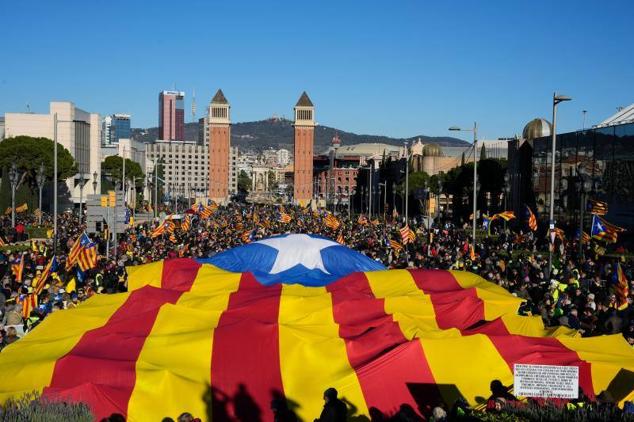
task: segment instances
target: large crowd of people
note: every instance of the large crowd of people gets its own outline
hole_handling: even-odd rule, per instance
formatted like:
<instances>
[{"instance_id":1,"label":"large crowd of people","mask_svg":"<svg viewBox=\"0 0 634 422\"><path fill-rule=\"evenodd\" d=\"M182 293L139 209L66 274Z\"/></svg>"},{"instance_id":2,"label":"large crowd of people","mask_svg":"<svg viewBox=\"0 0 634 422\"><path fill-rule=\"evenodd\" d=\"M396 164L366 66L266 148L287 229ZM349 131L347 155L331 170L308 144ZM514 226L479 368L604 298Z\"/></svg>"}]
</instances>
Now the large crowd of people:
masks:
<instances>
[{"instance_id":1,"label":"large crowd of people","mask_svg":"<svg viewBox=\"0 0 634 422\"><path fill-rule=\"evenodd\" d=\"M6 215L0 218L0 351L32 330L50 313L74 307L95 294L111 294L127 290L127 267L175 257L205 258L241 244L283 233L302 233L322 235L359 251L389 268L413 268L456 269L474 272L526 300L519 313L540 315L547 326L563 325L578 330L584 336L621 333L634 347L634 308L631 285L623 289L623 279L632 280L633 263L624 247L618 245L617 253L608 254L594 241L583 244L580 250L577 239L560 237L552 249L553 272L549 271L549 240L517 223L512 228L500 222L493 225L488 233L480 230L474 249L470 246L471 234L469 222L459 225L439 219L432 223L418 216L406 222L399 215L372 217L337 213L335 218L327 212L289 206L231 204L219 207L195 207L177 215L164 208L158 218L128 226L118 234L116 242L107 240L108 231L88 234L99 252L95 268L81 271L78 265L66 266L73 245L86 228L74 213L59 214L57 245L52 242L52 218L45 215L41 227L35 215L19 214L15 229ZM59 263L37 296L37 306L25 312L25 298L33 294L33 287L54 254ZM171 222L163 233L156 229L167 221ZM413 234L402 232L406 225ZM617 278L617 265L623 274Z\"/></svg>"},{"instance_id":2,"label":"large crowd of people","mask_svg":"<svg viewBox=\"0 0 634 422\"><path fill-rule=\"evenodd\" d=\"M439 221L431 225L421 218L411 218L408 225L414 233L409 244L403 241L401 230L406 223L397 215L371 219L364 215L349 217L344 213L329 223L325 213L287 206L231 204L225 207L215 207L209 216L190 210L186 213L191 224L185 231L176 224L175 230L152 236L155 229L170 213L162 209L160 218L126 227L117 237L116 254L114 242L107 242L103 232L90 235L99 252L96 268L82 272L76 265L66 270L67 255L76 239L85 229L75 214L65 213L58 217L58 242L55 251L51 239L28 239L28 228L36 226L37 216L25 214L18 215L16 227L12 228L8 217L0 217L0 237L5 245L0 251L0 276L2 292L0 296L0 348L16 340L50 313L75 306L94 294L126 291L126 267L176 257L209 257L223 250L273 235L287 233L305 233L322 235L334 239L382 263L389 268L419 268L460 269L475 272L527 301L520 311L541 316L547 326L562 325L579 330L584 336L620 333L634 346L634 317L631 290L623 292L615 273L619 264L626 279L632 280L632 261L621 247L621 255L605 255L587 243L580 256L577 239L558 239L553 254L553 271L549 274L548 238L541 238L531 231L511 230L501 223L494 225L490 235L482 232L472 251L468 222L462 226ZM55 252L59 264L39 296L38 305L29 315L23 315L22 303L25 296L32 292L32 284ZM21 258L25 261L19 280L12 269ZM45 216L43 225L50 237L52 224L50 216Z\"/></svg>"}]
</instances>

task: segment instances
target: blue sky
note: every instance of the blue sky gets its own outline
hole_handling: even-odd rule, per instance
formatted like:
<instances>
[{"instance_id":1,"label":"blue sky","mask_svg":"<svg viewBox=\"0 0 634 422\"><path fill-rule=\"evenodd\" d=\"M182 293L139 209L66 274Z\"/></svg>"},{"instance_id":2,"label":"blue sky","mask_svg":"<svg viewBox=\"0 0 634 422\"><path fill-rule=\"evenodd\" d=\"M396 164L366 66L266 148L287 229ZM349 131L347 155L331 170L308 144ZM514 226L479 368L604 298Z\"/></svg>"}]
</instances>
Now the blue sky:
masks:
<instances>
[{"instance_id":1,"label":"blue sky","mask_svg":"<svg viewBox=\"0 0 634 422\"><path fill-rule=\"evenodd\" d=\"M134 127L157 126L158 91L175 87L186 92L186 121L191 121L190 96L195 89L199 118L216 90L221 87L232 105L233 122L264 119L274 114L290 117L296 100L305 89L315 104L318 123L360 133L408 137L419 134L444 136L448 126L479 124L482 137L491 138L518 134L529 119L540 116L550 119L552 93L556 90L575 98L560 107L558 126L563 131L580 128L585 108L588 124L595 124L614 112L617 106L634 103L634 55L630 52L634 1L496 1L353 1L149 1L5 1L0 2L2 57L0 68L0 113L25 110L27 102L35 112L46 112L49 100L69 100L85 110L107 114L117 112L131 113Z\"/></svg>"}]
</instances>

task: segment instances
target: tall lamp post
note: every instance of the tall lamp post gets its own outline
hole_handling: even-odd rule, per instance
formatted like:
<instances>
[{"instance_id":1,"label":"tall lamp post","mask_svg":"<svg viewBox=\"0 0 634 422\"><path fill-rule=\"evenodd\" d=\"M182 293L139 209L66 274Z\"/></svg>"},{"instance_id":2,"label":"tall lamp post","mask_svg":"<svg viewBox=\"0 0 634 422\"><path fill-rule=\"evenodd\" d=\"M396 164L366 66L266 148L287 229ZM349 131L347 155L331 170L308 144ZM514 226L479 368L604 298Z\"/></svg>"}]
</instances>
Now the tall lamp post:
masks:
<instances>
[{"instance_id":1,"label":"tall lamp post","mask_svg":"<svg viewBox=\"0 0 634 422\"><path fill-rule=\"evenodd\" d=\"M13 163L9 171L9 178L11 186L12 203L11 214L11 223L13 228L15 228L15 194L17 186L19 179L19 174L17 170L17 167L15 163Z\"/></svg>"},{"instance_id":2,"label":"tall lamp post","mask_svg":"<svg viewBox=\"0 0 634 422\"><path fill-rule=\"evenodd\" d=\"M579 235L579 258L583 260L583 244L582 240L583 238L584 216L584 210L586 202L586 194L590 192L592 188L592 184L588 175L583 168L584 167L580 164L577 169L577 177L575 181L575 186L580 198Z\"/></svg>"},{"instance_id":3,"label":"tall lamp post","mask_svg":"<svg viewBox=\"0 0 634 422\"><path fill-rule=\"evenodd\" d=\"M510 177L508 171L504 176L504 208L503 212L507 210L508 198L510 194ZM504 223L504 227L506 231L507 224L507 221L505 219Z\"/></svg>"},{"instance_id":4,"label":"tall lamp post","mask_svg":"<svg viewBox=\"0 0 634 422\"><path fill-rule=\"evenodd\" d=\"M40 212L38 216L38 225L41 225L42 221L42 194L43 186L46 180L44 163L42 162L38 170L36 182L37 181L39 196L38 208Z\"/></svg>"},{"instance_id":5,"label":"tall lamp post","mask_svg":"<svg viewBox=\"0 0 634 422\"><path fill-rule=\"evenodd\" d=\"M442 191L442 182L439 178L437 181L437 191L438 191L437 195L436 214L436 219L439 219L440 213L440 206Z\"/></svg>"},{"instance_id":6,"label":"tall lamp post","mask_svg":"<svg viewBox=\"0 0 634 422\"><path fill-rule=\"evenodd\" d=\"M554 194L555 172L556 139L556 119L557 105L562 102L571 100L571 97L560 95L553 93L552 112L553 117L552 120L552 131L551 170L550 193L549 229L550 233L551 247L549 247L549 254L548 277L550 277L552 273L552 263L554 244L554 232L555 228L554 213Z\"/></svg>"},{"instance_id":7,"label":"tall lamp post","mask_svg":"<svg viewBox=\"0 0 634 422\"><path fill-rule=\"evenodd\" d=\"M83 189L86 183L88 182L89 178L82 172L80 172L78 182L80 190L79 214L79 222L81 226L83 219Z\"/></svg>"},{"instance_id":8,"label":"tall lamp post","mask_svg":"<svg viewBox=\"0 0 634 422\"><path fill-rule=\"evenodd\" d=\"M462 131L473 132L473 145L474 163L473 186L473 200L472 223L472 248L475 253L476 241L476 227L477 199L477 193L478 189L477 182L477 141L478 141L477 134L477 122L474 122L473 129L463 129L457 126L453 126L448 129L451 131Z\"/></svg>"},{"instance_id":9,"label":"tall lamp post","mask_svg":"<svg viewBox=\"0 0 634 422\"><path fill-rule=\"evenodd\" d=\"M93 180L92 184L93 188L93 194L96 195L97 186L98 184L98 173L95 171L93 174Z\"/></svg>"},{"instance_id":10,"label":"tall lamp post","mask_svg":"<svg viewBox=\"0 0 634 422\"><path fill-rule=\"evenodd\" d=\"M406 175L405 182L405 208L404 212L405 216L405 224L408 225L409 223L408 216L409 206L408 208L409 190L409 186L408 182L409 176L409 158L410 158L408 141L405 141L405 177Z\"/></svg>"}]
</instances>

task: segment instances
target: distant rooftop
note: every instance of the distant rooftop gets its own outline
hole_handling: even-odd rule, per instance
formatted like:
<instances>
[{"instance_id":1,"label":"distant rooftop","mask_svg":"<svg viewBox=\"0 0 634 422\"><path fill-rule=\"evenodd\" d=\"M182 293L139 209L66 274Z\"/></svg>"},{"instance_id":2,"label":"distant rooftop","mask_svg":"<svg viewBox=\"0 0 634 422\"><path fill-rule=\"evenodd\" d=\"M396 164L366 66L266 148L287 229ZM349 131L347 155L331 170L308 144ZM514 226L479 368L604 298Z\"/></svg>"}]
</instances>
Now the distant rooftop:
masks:
<instances>
[{"instance_id":1,"label":"distant rooftop","mask_svg":"<svg viewBox=\"0 0 634 422\"><path fill-rule=\"evenodd\" d=\"M168 95L185 96L185 92L181 91L177 91L165 90L166 91L162 91L163 96L164 95Z\"/></svg>"},{"instance_id":2,"label":"distant rooftop","mask_svg":"<svg viewBox=\"0 0 634 422\"><path fill-rule=\"evenodd\" d=\"M228 104L228 102L221 89L218 89L218 90L212 99L211 103L216 104Z\"/></svg>"},{"instance_id":3,"label":"distant rooftop","mask_svg":"<svg viewBox=\"0 0 634 422\"><path fill-rule=\"evenodd\" d=\"M310 99L305 91L304 91L300 97L296 105L296 106L307 107L312 107L314 106Z\"/></svg>"},{"instance_id":4,"label":"distant rooftop","mask_svg":"<svg viewBox=\"0 0 634 422\"><path fill-rule=\"evenodd\" d=\"M621 124L632 123L634 122L634 104L629 106L621 109L611 116L595 126L596 127L604 127L617 125Z\"/></svg>"}]
</instances>

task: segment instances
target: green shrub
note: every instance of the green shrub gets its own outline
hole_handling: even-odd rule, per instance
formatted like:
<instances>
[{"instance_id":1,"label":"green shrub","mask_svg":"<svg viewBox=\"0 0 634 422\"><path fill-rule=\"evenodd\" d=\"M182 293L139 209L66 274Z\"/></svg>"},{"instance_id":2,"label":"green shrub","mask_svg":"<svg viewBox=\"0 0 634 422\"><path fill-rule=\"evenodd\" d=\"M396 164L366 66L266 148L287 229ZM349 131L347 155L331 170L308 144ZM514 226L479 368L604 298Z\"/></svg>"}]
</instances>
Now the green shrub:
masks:
<instances>
[{"instance_id":1,"label":"green shrub","mask_svg":"<svg viewBox=\"0 0 634 422\"><path fill-rule=\"evenodd\" d=\"M95 418L86 404L78 403L52 402L42 398L36 393L26 395L18 400L10 400L0 407L0 421L33 422L56 422L61 421L92 422Z\"/></svg>"}]
</instances>

